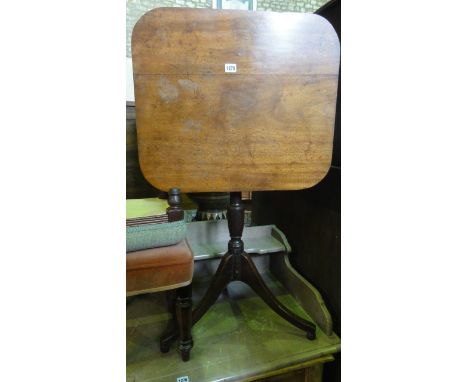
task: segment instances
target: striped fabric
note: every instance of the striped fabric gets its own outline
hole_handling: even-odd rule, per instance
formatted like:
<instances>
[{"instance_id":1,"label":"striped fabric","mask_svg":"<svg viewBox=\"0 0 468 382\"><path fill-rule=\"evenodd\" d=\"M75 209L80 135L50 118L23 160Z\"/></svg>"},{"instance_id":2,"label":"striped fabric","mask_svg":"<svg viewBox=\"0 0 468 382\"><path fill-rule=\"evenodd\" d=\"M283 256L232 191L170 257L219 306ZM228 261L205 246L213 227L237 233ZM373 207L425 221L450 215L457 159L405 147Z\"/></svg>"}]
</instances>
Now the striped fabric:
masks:
<instances>
[{"instance_id":1,"label":"striped fabric","mask_svg":"<svg viewBox=\"0 0 468 382\"><path fill-rule=\"evenodd\" d=\"M163 214L165 215L159 215L144 217L129 219L126 220L126 226L133 226L145 224L151 224L166 223L168 222L168 218L167 214Z\"/></svg>"}]
</instances>

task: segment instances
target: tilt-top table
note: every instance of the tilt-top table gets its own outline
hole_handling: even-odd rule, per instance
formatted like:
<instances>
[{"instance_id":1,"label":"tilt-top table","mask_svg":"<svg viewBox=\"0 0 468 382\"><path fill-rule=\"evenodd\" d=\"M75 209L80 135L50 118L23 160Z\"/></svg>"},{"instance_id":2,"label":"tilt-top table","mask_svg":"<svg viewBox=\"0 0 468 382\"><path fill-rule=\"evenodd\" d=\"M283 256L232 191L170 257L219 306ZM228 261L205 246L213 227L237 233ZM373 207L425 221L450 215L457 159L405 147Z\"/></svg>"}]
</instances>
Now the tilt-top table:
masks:
<instances>
[{"instance_id":1,"label":"tilt-top table","mask_svg":"<svg viewBox=\"0 0 468 382\"><path fill-rule=\"evenodd\" d=\"M322 17L312 14L303 14L168 8L159 8L146 13L136 24L132 37L132 51L134 75L136 118L140 166L145 177L154 187L166 191L176 186L183 192L231 192L228 216L230 239L224 256L206 294L193 312L192 324L196 323L216 300L228 283L237 280L245 282L277 313L292 324L306 332L309 339L315 339L315 324L296 315L275 298L261 277L250 257L244 250L242 238L244 215L240 191L296 190L314 186L327 174L331 162L340 50L338 38L332 26ZM173 329L161 337L161 349L166 352L178 333ZM191 340L184 344L186 350L192 346Z\"/></svg>"}]
</instances>

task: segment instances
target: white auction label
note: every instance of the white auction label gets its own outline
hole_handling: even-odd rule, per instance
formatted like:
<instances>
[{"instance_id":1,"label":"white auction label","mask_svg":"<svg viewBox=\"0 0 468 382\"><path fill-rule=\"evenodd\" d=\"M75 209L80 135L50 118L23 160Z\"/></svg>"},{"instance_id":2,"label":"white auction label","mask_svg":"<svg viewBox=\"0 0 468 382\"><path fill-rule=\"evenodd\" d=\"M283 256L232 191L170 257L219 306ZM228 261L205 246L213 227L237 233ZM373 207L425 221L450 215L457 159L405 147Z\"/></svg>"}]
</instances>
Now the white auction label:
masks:
<instances>
[{"instance_id":1,"label":"white auction label","mask_svg":"<svg viewBox=\"0 0 468 382\"><path fill-rule=\"evenodd\" d=\"M189 377L187 376L182 376L184 377L179 377L177 378L177 382L189 382Z\"/></svg>"},{"instance_id":2,"label":"white auction label","mask_svg":"<svg viewBox=\"0 0 468 382\"><path fill-rule=\"evenodd\" d=\"M228 73L233 73L237 72L237 68L236 64L232 63L225 63L225 72Z\"/></svg>"}]
</instances>

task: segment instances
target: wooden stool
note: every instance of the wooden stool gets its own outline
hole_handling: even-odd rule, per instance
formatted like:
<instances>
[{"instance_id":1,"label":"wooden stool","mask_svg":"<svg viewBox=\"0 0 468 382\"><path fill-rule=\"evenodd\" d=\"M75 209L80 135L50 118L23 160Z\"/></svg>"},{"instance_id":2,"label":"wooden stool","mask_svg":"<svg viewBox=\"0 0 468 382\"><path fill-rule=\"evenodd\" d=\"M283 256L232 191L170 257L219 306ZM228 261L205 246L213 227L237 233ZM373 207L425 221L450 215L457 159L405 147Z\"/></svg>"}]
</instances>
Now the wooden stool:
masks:
<instances>
[{"instance_id":1,"label":"wooden stool","mask_svg":"<svg viewBox=\"0 0 468 382\"><path fill-rule=\"evenodd\" d=\"M183 360L187 362L193 344L191 333L192 322L191 317L191 286L194 264L193 255L184 238L173 245L168 245L174 237L167 238L168 232L174 228L169 223L178 223L185 225L183 211L180 206L180 191L172 188L169 193L169 202L170 206L167 210L167 215L162 215L133 219L127 219L127 246L144 245L161 246L127 252L126 257L126 287L127 297L141 294L175 290L176 294L175 301L168 297L168 306L173 318L170 328L177 331L175 338L179 337L179 349ZM141 240L141 235L129 241L129 227L137 229L136 233L140 234L142 228L147 230L152 237L146 237ZM169 346L160 348L164 352L169 351ZM156 240L151 244L147 244L152 238ZM162 230L164 237L159 234L158 230Z\"/></svg>"}]
</instances>

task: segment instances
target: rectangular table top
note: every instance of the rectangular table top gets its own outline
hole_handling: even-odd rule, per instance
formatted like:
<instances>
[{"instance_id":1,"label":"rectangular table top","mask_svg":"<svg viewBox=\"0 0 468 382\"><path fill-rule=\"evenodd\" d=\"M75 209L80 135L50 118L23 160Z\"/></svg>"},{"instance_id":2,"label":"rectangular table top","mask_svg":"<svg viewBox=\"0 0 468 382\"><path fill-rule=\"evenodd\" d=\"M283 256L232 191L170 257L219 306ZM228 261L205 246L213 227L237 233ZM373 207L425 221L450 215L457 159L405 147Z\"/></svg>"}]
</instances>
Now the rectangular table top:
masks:
<instances>
[{"instance_id":1,"label":"rectangular table top","mask_svg":"<svg viewBox=\"0 0 468 382\"><path fill-rule=\"evenodd\" d=\"M327 174L331 161L340 54L338 37L329 22L317 15L307 14L168 8L157 8L144 15L135 26L132 37L132 46L139 159L143 174L152 185L164 191L177 186L184 192L280 190L308 188L319 182Z\"/></svg>"}]
</instances>

